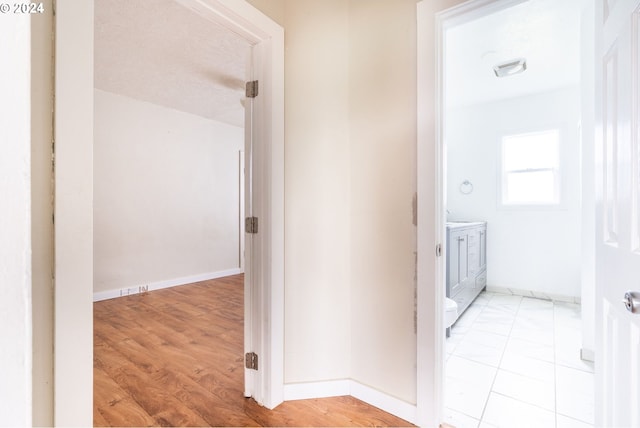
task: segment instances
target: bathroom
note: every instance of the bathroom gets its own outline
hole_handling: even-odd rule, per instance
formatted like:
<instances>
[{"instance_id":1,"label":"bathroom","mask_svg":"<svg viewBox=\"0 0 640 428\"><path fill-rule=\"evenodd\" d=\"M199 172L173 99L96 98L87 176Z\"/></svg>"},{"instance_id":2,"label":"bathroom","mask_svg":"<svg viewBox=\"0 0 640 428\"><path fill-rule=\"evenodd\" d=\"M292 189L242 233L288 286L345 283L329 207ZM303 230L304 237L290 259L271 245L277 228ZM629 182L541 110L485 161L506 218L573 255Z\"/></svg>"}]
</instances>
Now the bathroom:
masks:
<instances>
[{"instance_id":1,"label":"bathroom","mask_svg":"<svg viewBox=\"0 0 640 428\"><path fill-rule=\"evenodd\" d=\"M583 340L582 309L585 279L584 261L585 233L589 220L583 216L585 176L580 165L584 160L581 123L585 113L581 78L586 60L581 36L585 2L533 0L490 12L445 31L445 109L444 130L447 225L446 235L448 318L444 324L452 324L446 339L445 413L448 423L458 427L477 426L521 426L522 420L529 420L535 426L592 426L593 418L593 356Z\"/></svg>"}]
</instances>

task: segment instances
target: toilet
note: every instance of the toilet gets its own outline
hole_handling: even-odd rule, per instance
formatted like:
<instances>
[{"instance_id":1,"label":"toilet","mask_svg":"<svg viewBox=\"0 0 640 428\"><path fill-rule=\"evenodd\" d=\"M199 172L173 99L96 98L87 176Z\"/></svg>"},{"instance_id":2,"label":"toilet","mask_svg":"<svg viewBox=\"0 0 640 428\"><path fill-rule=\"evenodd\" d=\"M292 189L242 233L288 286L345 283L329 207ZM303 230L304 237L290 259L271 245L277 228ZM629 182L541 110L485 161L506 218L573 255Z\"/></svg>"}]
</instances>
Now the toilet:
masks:
<instances>
[{"instance_id":1,"label":"toilet","mask_svg":"<svg viewBox=\"0 0 640 428\"><path fill-rule=\"evenodd\" d=\"M456 321L458 317L458 307L457 303L453 300L449 298L445 298L445 328L449 328Z\"/></svg>"}]
</instances>

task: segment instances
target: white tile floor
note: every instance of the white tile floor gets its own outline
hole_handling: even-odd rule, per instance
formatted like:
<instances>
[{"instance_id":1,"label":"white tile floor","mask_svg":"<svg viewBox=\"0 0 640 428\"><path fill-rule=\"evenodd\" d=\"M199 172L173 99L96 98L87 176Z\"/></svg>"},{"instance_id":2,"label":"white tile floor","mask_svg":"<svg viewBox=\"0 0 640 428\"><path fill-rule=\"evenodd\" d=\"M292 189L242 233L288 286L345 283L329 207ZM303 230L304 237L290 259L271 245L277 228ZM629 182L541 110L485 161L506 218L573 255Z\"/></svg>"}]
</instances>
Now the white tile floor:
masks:
<instances>
[{"instance_id":1,"label":"white tile floor","mask_svg":"<svg viewBox=\"0 0 640 428\"><path fill-rule=\"evenodd\" d=\"M594 417L593 364L580 360L581 325L579 305L484 292L458 320L446 342L445 421L458 428L532 427L541 428L581 428L592 427Z\"/></svg>"}]
</instances>

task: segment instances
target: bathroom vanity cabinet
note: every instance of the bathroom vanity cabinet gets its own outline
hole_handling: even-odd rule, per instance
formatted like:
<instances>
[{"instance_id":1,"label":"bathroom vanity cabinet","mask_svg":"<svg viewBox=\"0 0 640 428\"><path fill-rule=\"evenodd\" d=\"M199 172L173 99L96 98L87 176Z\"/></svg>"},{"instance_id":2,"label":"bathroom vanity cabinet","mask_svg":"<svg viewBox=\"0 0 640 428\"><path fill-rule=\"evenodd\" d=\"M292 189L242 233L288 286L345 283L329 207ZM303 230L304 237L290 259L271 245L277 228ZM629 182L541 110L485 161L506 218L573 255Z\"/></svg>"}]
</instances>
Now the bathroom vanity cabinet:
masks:
<instances>
[{"instance_id":1,"label":"bathroom vanity cabinet","mask_svg":"<svg viewBox=\"0 0 640 428\"><path fill-rule=\"evenodd\" d=\"M447 222L447 249L446 272L446 296L454 300L458 306L458 314L461 315L469 306L482 290L486 288L486 238L487 226L486 222Z\"/></svg>"}]
</instances>

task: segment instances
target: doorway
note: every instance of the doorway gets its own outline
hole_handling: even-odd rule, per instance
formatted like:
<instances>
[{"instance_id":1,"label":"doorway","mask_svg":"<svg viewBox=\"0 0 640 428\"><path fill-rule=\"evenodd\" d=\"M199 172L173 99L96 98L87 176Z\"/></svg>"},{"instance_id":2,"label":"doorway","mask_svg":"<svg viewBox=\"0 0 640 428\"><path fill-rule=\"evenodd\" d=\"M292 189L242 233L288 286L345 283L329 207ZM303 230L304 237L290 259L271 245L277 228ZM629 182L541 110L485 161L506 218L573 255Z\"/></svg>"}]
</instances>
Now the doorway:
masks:
<instances>
[{"instance_id":1,"label":"doorway","mask_svg":"<svg viewBox=\"0 0 640 428\"><path fill-rule=\"evenodd\" d=\"M235 377L217 376L225 386L242 391L243 358L242 319L237 317L237 297L243 295L241 283L237 284L243 261L238 258L245 236L240 224L239 152L244 149L244 90L251 44L228 29L206 20L173 0L157 1L151 9L141 1L95 0L94 73L94 191L93 214L94 285L94 424L122 425L125 410L112 409L111 401L132 397L145 406L136 413L151 415L158 424L182 424L176 415L157 413L158 404L174 407L171 395L160 395L157 405L141 390L169 390L167 383L160 384L157 374L173 362L172 372L188 386L191 377L180 377L180 367L202 358L198 371L205 371L206 353L195 359L179 352L189 347L189 354L197 354L187 341L173 342L181 336L210 349L230 349L220 366L234 368ZM240 287L228 291L229 320L212 317L221 310L212 304L222 298L208 300L225 282L209 282L218 278L233 281ZM129 367L148 367L155 359L155 376L138 370L121 377L123 368L109 363L117 353L130 359ZM204 280L213 285L188 304L172 298L200 286ZM150 360L136 362L135 349L155 356ZM186 329L206 319L210 324L210 329ZM230 339L216 333L218 325L227 325ZM209 415L208 424L221 423ZM136 334L136 325L147 326ZM208 303L211 310L197 310Z\"/></svg>"},{"instance_id":2,"label":"doorway","mask_svg":"<svg viewBox=\"0 0 640 428\"><path fill-rule=\"evenodd\" d=\"M93 19L94 5L91 0L79 6L73 2L59 1L56 10L56 178L56 202L55 215L56 251L55 392L55 425L90 425L92 420L92 349L92 290L87 285L93 282L93 197L92 166L93 140ZM185 0L179 2L209 20L219 23L244 38L253 46L254 67L252 79L259 80L265 92L254 101L254 135L260 136L261 148L253 154L261 160L269 152L269 157L254 174L257 184L253 190L258 194L269 193L269 200L260 199L254 206L254 215L260 216L264 233L254 239L259 245L256 259L266 256L269 261L253 279L256 285L269 293L257 295L252 312L254 319L268 319L269 323L253 324L255 349L262 355L262 371L252 378L251 393L259 403L271 408L282 401L283 281L283 179L283 29L248 4L228 4L215 0L193 2Z\"/></svg>"},{"instance_id":3,"label":"doorway","mask_svg":"<svg viewBox=\"0 0 640 428\"><path fill-rule=\"evenodd\" d=\"M244 234L240 235L240 198L238 153L244 149L244 90L250 46L245 40L223 27L210 22L171 0L162 0L149 9L140 1L95 0L94 95L94 292L104 298L114 297L109 290L125 295L240 273L243 260L237 260ZM123 8L129 10L125 17L118 14ZM160 28L154 26L155 21L164 23Z\"/></svg>"},{"instance_id":4,"label":"doorway","mask_svg":"<svg viewBox=\"0 0 640 428\"><path fill-rule=\"evenodd\" d=\"M585 2L561 4L540 0L525 2L494 2L444 20L441 40L442 56L441 140L442 148L442 197L446 270L443 287L464 313L460 315L445 346L445 420L457 426L475 426L479 424L512 425L522 418L546 426L593 423L593 364L581 362L580 299L583 277L583 237L594 234L580 226L583 211L581 157L583 153L581 124L585 119L580 76L584 69L582 38ZM460 274L463 286L447 289L447 277L455 278L452 272ZM475 224L483 225L484 240L473 246ZM567 377L583 385L584 396L568 387ZM467 230L468 238L460 243L451 240ZM455 267L451 253L461 257ZM476 383L467 380L475 372ZM485 256L487 263L474 263ZM562 69L549 65L563 63Z\"/></svg>"}]
</instances>

